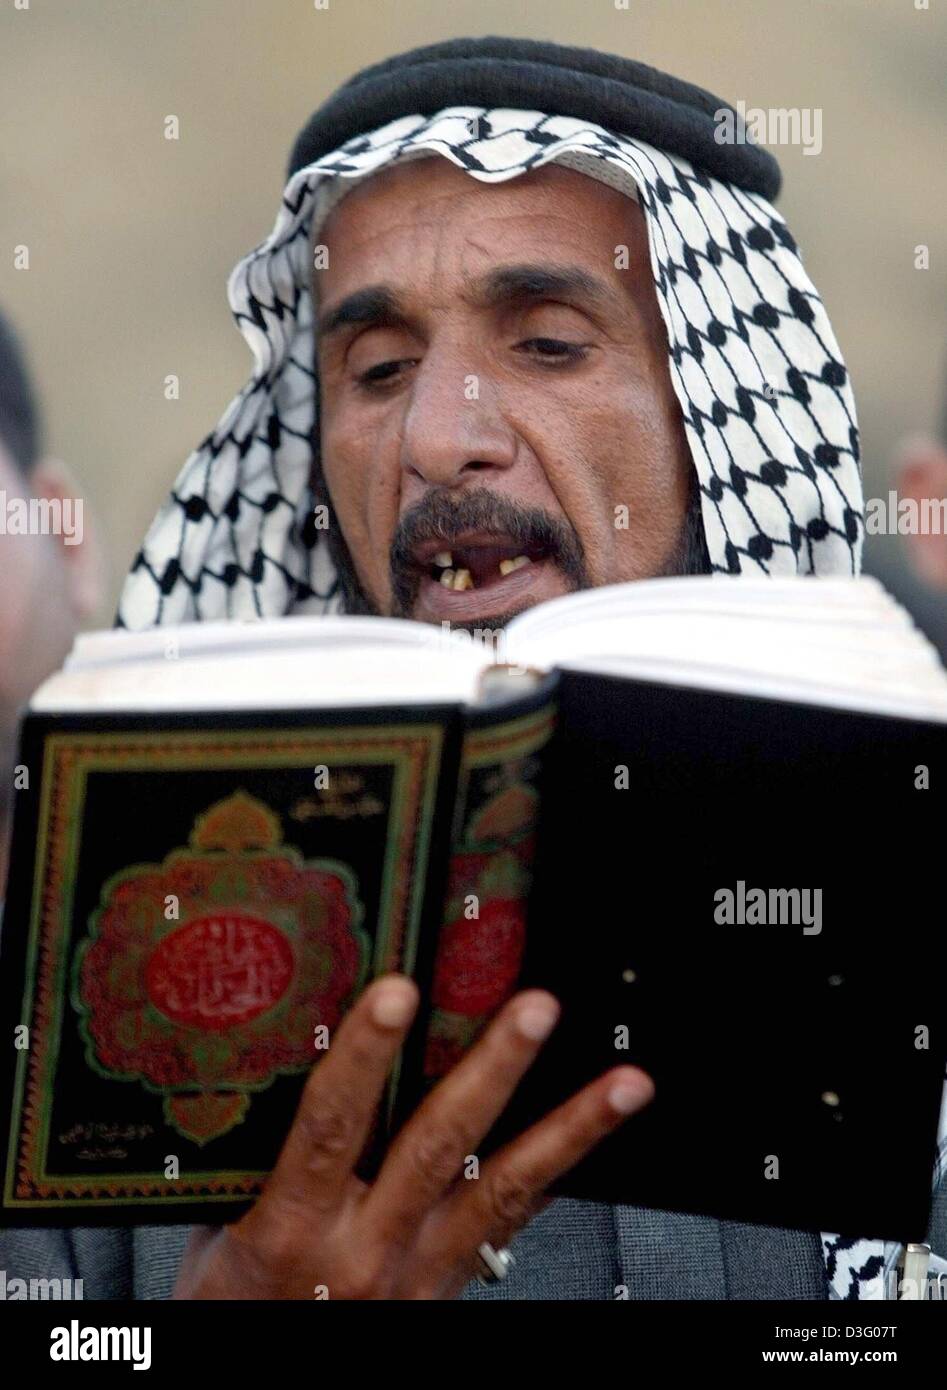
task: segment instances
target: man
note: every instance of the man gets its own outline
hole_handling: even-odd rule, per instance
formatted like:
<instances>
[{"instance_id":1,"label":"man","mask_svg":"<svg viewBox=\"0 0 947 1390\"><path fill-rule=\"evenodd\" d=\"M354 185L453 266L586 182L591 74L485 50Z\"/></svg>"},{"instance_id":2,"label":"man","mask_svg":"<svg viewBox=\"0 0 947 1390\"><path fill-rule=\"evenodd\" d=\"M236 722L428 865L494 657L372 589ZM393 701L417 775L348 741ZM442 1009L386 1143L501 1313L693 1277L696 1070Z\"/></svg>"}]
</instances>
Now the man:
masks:
<instances>
[{"instance_id":1,"label":"man","mask_svg":"<svg viewBox=\"0 0 947 1390\"><path fill-rule=\"evenodd\" d=\"M41 452L39 413L20 344L10 322L0 314L0 592L3 596L0 606L0 899L2 903L14 789L13 769L19 712L36 686L62 663L80 624L93 616L102 598L99 556L87 511L65 466Z\"/></svg>"},{"instance_id":2,"label":"man","mask_svg":"<svg viewBox=\"0 0 947 1390\"><path fill-rule=\"evenodd\" d=\"M679 571L850 573L858 571L860 496L853 403L837 343L784 224L768 203L780 182L774 160L750 144L719 144L711 95L620 58L522 41L484 39L423 48L357 75L318 111L297 141L275 232L234 271L230 301L256 359L254 377L185 468L138 556L119 605L123 625L304 612L362 611L495 629L528 606L570 589ZM545 1197L550 1181L651 1098L651 1082L633 1067L609 1072L492 1159L475 1183L457 1177L555 1023L556 1001L537 991L515 998L402 1131L372 1187L351 1176L386 1074L418 1002L411 984L391 976L366 990L312 1076L274 1175L251 1213L225 1230L70 1231L32 1237L32 1258L44 1271L86 1276L86 1296L308 1298L321 1286L334 1298L807 1298L876 1296L889 1250L815 1235Z\"/></svg>"}]
</instances>

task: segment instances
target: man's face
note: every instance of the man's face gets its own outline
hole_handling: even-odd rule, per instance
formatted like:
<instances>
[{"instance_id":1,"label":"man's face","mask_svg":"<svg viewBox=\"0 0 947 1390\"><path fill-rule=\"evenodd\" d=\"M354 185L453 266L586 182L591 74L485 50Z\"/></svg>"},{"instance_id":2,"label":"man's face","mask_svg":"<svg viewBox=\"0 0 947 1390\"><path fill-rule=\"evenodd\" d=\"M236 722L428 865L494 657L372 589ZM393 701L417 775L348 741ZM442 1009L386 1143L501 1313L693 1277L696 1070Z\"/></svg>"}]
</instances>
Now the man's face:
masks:
<instances>
[{"instance_id":1,"label":"man's face","mask_svg":"<svg viewBox=\"0 0 947 1390\"><path fill-rule=\"evenodd\" d=\"M691 465L667 366L667 343L651 276L643 213L629 198L579 173L552 165L502 184L481 184L443 159L430 157L386 170L352 191L334 209L317 239L327 248L327 268L314 272L323 477L366 605L373 611L437 623L501 625L520 610L574 589L658 575L676 568L689 490Z\"/></svg>"}]
</instances>

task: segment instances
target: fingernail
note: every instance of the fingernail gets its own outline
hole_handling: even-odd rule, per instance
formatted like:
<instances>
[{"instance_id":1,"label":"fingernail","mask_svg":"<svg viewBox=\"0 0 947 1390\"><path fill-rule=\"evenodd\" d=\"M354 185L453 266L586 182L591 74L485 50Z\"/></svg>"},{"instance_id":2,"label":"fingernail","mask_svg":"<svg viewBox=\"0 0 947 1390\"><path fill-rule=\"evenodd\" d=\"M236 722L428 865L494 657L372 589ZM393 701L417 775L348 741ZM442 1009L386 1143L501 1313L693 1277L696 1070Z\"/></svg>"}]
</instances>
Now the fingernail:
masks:
<instances>
[{"instance_id":1,"label":"fingernail","mask_svg":"<svg viewBox=\"0 0 947 1390\"><path fill-rule=\"evenodd\" d=\"M608 1103L615 1112L621 1114L629 1114L640 1107L642 1099L642 1090L640 1086L631 1081L623 1080L615 1083L608 1093Z\"/></svg>"},{"instance_id":2,"label":"fingernail","mask_svg":"<svg viewBox=\"0 0 947 1390\"><path fill-rule=\"evenodd\" d=\"M374 1022L381 1027L391 1029L404 1027L409 1021L415 1009L415 999L413 991L406 986L391 984L377 991L372 1001L371 1012Z\"/></svg>"},{"instance_id":3,"label":"fingernail","mask_svg":"<svg viewBox=\"0 0 947 1390\"><path fill-rule=\"evenodd\" d=\"M542 1042L550 1035L558 1020L558 1008L551 1003L535 1001L521 1007L517 1014L516 1026L521 1035L531 1041Z\"/></svg>"}]
</instances>

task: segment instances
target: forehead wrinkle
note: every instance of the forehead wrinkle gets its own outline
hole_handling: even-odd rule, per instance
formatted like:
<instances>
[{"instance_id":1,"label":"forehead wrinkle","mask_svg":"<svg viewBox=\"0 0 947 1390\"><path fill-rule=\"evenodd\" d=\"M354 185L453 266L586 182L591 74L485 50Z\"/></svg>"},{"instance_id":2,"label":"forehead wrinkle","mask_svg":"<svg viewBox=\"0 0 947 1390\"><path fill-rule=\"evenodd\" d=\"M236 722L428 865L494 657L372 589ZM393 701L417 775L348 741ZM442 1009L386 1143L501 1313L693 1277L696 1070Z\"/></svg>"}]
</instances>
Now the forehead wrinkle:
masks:
<instances>
[{"instance_id":1,"label":"forehead wrinkle","mask_svg":"<svg viewBox=\"0 0 947 1390\"><path fill-rule=\"evenodd\" d=\"M488 194L510 194L507 184L470 187L470 179L449 165L431 157L377 171L346 195L322 222L321 236L325 241L330 228L337 230L337 218L353 212L364 200L378 197L385 212L382 225L374 236L381 239L406 230L416 239L420 225L428 229L426 238L432 263L422 297L430 309L432 282L440 280L451 252L443 237L463 206L462 223L471 218L462 238L485 254L495 253L498 241L489 235L485 246L478 237L476 224L483 220L552 217L573 226L575 219L556 214L560 183L574 192L579 189L597 202L621 202L624 213L630 200L578 171L553 166L526 174L522 181L528 188L512 188L514 196L521 192L538 195L539 207L506 206L496 207ZM483 274L491 280L480 289L464 272L458 295L479 307L496 308L517 298L524 301L552 298L573 299L615 309L617 286L588 272L580 264L551 266L544 259L532 264L528 251L523 265L496 268ZM405 286L403 291L389 283L383 286L406 303L417 296L416 285ZM400 197L391 206L390 195L407 176L408 209L399 205ZM464 187L443 189L438 186L444 173L455 181L459 175ZM318 301L319 285L312 284L313 300ZM541 276L563 275L557 283ZM542 185L552 175L552 190ZM436 205L447 204L447 217ZM412 187L421 178L422 190ZM544 258L548 248L537 247Z\"/></svg>"},{"instance_id":2,"label":"forehead wrinkle","mask_svg":"<svg viewBox=\"0 0 947 1390\"><path fill-rule=\"evenodd\" d=\"M528 260L506 265L496 265L477 273L462 266L456 299L480 311L490 311L557 300L599 313L614 312L625 296L620 291L630 289L626 281L620 288L576 262L558 263ZM346 327L418 327L418 315L449 306L438 296L438 304L433 304L431 291L442 278L446 259L454 259L443 243L444 219L434 218L435 230L428 243L433 262L422 286L411 283L403 287L384 281L355 290L318 319L317 335L323 339ZM427 223L432 213L430 202L423 208L415 204L408 216L401 209L399 219L410 225L413 217ZM478 245L473 227L464 238L469 245ZM481 244L478 248L484 254L495 249ZM317 302L317 289L313 285L313 299Z\"/></svg>"}]
</instances>

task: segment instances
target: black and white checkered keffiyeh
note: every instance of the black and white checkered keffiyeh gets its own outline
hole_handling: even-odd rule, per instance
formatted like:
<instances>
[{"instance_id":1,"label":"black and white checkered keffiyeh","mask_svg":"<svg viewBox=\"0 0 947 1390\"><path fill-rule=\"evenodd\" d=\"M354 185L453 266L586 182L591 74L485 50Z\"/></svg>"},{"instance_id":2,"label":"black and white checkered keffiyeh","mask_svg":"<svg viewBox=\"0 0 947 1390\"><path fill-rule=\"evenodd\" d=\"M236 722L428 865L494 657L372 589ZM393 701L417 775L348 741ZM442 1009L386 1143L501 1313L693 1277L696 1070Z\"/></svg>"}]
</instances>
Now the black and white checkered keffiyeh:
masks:
<instances>
[{"instance_id":1,"label":"black and white checkered keffiyeh","mask_svg":"<svg viewBox=\"0 0 947 1390\"><path fill-rule=\"evenodd\" d=\"M862 536L862 499L854 402L845 366L823 306L783 219L762 196L709 176L686 159L574 117L466 105L401 117L298 170L286 185L273 233L236 267L229 282L230 304L255 361L252 377L213 431L187 461L145 539L121 595L118 623L133 629L175 622L343 611L341 594L325 533L314 524L313 472L316 423L310 242L331 208L356 182L399 160L440 154L481 182L502 182L553 160L603 181L639 201L646 217L654 282L669 341L669 367L700 486L703 522L712 567L721 574L857 574ZM894 1248L826 1236L823 1241L831 1298L878 1297Z\"/></svg>"}]
</instances>

